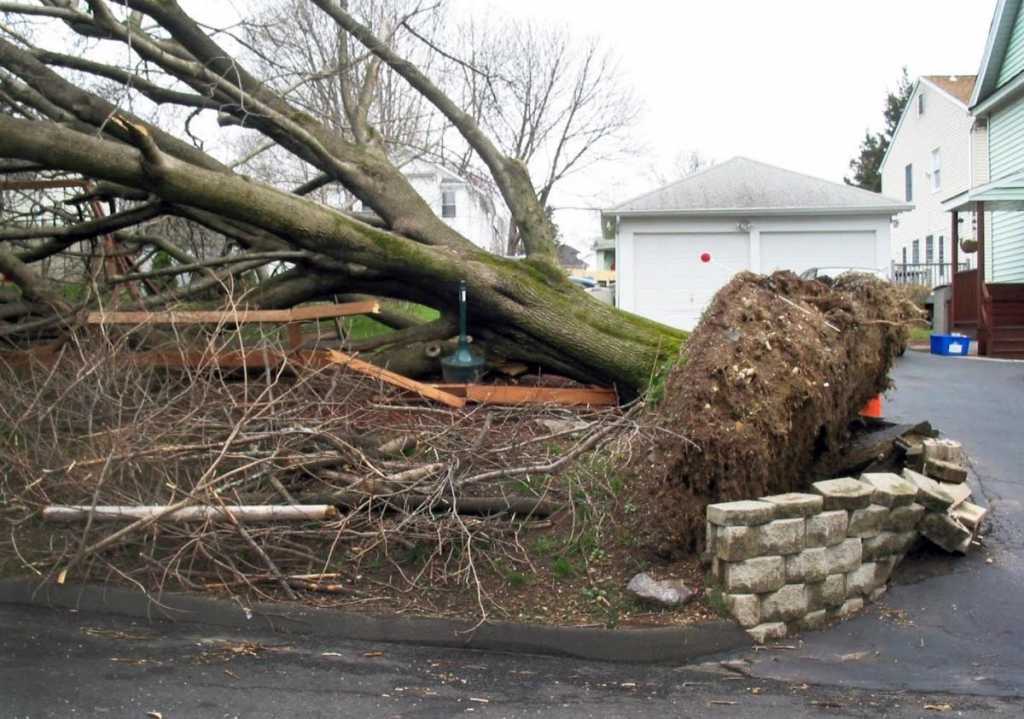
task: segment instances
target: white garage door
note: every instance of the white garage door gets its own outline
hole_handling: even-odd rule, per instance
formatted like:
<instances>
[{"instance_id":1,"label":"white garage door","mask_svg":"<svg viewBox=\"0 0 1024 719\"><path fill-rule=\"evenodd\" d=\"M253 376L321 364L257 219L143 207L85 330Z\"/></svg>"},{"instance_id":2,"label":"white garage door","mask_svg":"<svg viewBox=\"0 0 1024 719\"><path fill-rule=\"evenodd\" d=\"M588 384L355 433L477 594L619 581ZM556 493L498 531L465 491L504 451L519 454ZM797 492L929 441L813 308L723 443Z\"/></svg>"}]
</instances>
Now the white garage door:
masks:
<instances>
[{"instance_id":1,"label":"white garage door","mask_svg":"<svg viewBox=\"0 0 1024 719\"><path fill-rule=\"evenodd\" d=\"M761 272L766 274L779 270L791 270L799 274L811 268L852 268L875 269L877 264L875 256L875 234L871 231L856 231L852 232L761 232Z\"/></svg>"},{"instance_id":2,"label":"white garage door","mask_svg":"<svg viewBox=\"0 0 1024 719\"><path fill-rule=\"evenodd\" d=\"M668 325L687 330L693 329L714 294L737 272L749 268L749 234L722 234L634 235L635 249L635 270L634 279L635 303L633 312ZM701 253L711 253L711 262L701 262Z\"/></svg>"}]
</instances>

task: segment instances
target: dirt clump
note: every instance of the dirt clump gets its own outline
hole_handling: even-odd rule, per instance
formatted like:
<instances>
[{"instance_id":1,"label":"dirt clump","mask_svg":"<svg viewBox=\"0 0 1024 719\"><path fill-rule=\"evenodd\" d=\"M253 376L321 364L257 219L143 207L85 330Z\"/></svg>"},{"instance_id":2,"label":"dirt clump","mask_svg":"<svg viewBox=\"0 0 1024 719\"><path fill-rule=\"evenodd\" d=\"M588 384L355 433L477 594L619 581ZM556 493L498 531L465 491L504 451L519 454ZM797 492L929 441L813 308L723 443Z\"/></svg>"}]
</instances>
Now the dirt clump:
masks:
<instances>
[{"instance_id":1,"label":"dirt clump","mask_svg":"<svg viewBox=\"0 0 1024 719\"><path fill-rule=\"evenodd\" d=\"M848 274L834 281L802 280L789 271L766 276L744 272L735 276L715 297L666 380L664 399L656 406L657 424L666 430L657 434L639 472L640 490L654 509L645 525L645 542L662 557L703 550L706 504L752 498L804 488L814 460L842 444L852 420L867 401L887 388L889 368L906 345L909 325L919 313L894 286L866 274Z\"/></svg>"}]
</instances>

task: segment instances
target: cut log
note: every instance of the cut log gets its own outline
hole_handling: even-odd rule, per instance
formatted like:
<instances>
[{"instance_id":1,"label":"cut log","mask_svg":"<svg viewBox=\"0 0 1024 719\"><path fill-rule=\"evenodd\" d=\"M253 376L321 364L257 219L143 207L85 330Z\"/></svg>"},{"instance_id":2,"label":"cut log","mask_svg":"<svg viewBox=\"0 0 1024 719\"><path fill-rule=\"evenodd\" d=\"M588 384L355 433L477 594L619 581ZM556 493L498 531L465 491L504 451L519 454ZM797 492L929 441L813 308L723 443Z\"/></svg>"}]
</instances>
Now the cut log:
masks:
<instances>
[{"instance_id":1,"label":"cut log","mask_svg":"<svg viewBox=\"0 0 1024 719\"><path fill-rule=\"evenodd\" d=\"M360 507L369 501L378 503L402 511L414 511L420 508L446 512L454 510L461 514L485 515L494 514L514 514L522 516L546 517L560 510L563 505L555 501L540 498L517 496L497 496L463 497L454 502L449 498L435 498L424 494L404 492L390 495L376 495L355 491L343 491L330 494L306 496L299 499L312 502L324 502L341 507L352 508Z\"/></svg>"},{"instance_id":2,"label":"cut log","mask_svg":"<svg viewBox=\"0 0 1024 719\"><path fill-rule=\"evenodd\" d=\"M170 512L159 518L160 522L180 523L210 521L230 521L231 517L240 522L319 521L331 519L337 516L337 509L331 504L312 505L249 505L223 506L201 505L186 507ZM149 518L167 509L162 505L140 506L98 506L94 508L88 505L51 505L43 509L42 517L44 521L59 523L72 523L85 522L91 515L94 521L133 521Z\"/></svg>"}]
</instances>

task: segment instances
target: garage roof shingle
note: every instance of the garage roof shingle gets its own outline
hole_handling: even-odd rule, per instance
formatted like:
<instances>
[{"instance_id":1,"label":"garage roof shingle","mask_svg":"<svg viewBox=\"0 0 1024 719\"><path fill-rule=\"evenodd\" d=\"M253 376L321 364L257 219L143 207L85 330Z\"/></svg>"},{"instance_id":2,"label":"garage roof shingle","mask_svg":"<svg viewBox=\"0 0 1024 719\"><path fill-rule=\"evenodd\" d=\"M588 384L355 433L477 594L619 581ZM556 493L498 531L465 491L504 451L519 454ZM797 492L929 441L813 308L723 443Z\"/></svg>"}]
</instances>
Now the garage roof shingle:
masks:
<instances>
[{"instance_id":1,"label":"garage roof shingle","mask_svg":"<svg viewBox=\"0 0 1024 719\"><path fill-rule=\"evenodd\" d=\"M703 214L755 213L760 210L776 213L783 211L806 212L896 213L912 208L908 204L862 189L813 177L742 157L735 157L727 161L608 209L606 214Z\"/></svg>"}]
</instances>

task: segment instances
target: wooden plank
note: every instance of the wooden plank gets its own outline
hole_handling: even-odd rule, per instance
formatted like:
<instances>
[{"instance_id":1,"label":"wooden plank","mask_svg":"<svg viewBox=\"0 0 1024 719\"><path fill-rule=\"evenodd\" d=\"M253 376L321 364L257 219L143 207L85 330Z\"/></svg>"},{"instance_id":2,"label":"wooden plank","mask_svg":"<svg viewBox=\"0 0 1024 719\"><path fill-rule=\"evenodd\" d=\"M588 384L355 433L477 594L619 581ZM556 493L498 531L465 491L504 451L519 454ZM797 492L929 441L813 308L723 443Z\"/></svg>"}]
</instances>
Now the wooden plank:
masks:
<instances>
[{"instance_id":1,"label":"wooden plank","mask_svg":"<svg viewBox=\"0 0 1024 719\"><path fill-rule=\"evenodd\" d=\"M185 325L192 324L236 324L260 322L275 323L296 322L317 319L379 313L379 304L375 301L364 301L360 302L326 305L318 305L282 310L173 311L161 312L128 311L124 312L89 312L86 319L88 324L123 324L134 325L157 324Z\"/></svg>"},{"instance_id":2,"label":"wooden plank","mask_svg":"<svg viewBox=\"0 0 1024 719\"><path fill-rule=\"evenodd\" d=\"M467 404L465 400L450 393L385 369L335 350L329 350L316 354L326 358L328 362L346 367L352 370L404 389L414 392L424 397L441 403L454 408L462 408ZM311 355L314 353L302 353Z\"/></svg>"},{"instance_id":3,"label":"wooden plank","mask_svg":"<svg viewBox=\"0 0 1024 719\"><path fill-rule=\"evenodd\" d=\"M607 388L561 388L468 384L440 384L434 386L452 394L460 396L471 402L487 404L516 406L521 405L597 406L614 406L618 404L618 399L614 390Z\"/></svg>"},{"instance_id":4,"label":"wooden plank","mask_svg":"<svg viewBox=\"0 0 1024 719\"><path fill-rule=\"evenodd\" d=\"M378 301L362 301L349 303L314 305L292 308L290 321L304 321L316 319L325 319L346 316L368 314L377 314L381 311Z\"/></svg>"}]
</instances>

